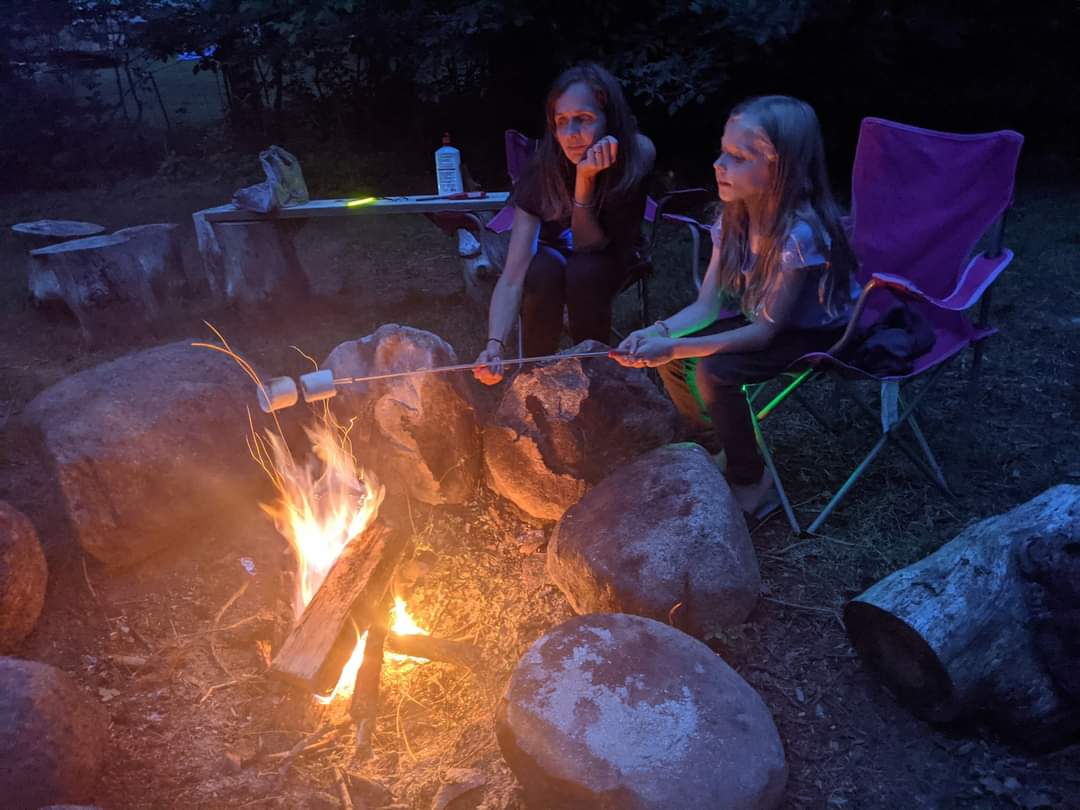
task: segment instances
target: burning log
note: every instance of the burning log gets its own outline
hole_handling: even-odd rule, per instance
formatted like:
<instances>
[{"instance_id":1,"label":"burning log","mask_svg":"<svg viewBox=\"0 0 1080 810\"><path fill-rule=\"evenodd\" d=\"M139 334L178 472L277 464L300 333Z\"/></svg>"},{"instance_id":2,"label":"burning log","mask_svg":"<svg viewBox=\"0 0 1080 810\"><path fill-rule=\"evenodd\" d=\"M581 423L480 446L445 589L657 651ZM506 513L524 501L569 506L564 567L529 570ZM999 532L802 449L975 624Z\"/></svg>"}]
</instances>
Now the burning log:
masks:
<instances>
[{"instance_id":1,"label":"burning log","mask_svg":"<svg viewBox=\"0 0 1080 810\"><path fill-rule=\"evenodd\" d=\"M479 651L475 646L466 642L454 641L433 637L429 635L389 633L385 638L385 647L389 652L462 666L475 671L481 663Z\"/></svg>"},{"instance_id":2,"label":"burning log","mask_svg":"<svg viewBox=\"0 0 1080 810\"><path fill-rule=\"evenodd\" d=\"M319 694L329 693L334 687L355 646L357 634L373 624L395 569L403 555L407 540L404 533L392 530L381 521L376 521L367 530L347 544L272 663L271 670L285 680Z\"/></svg>"},{"instance_id":3,"label":"burning log","mask_svg":"<svg viewBox=\"0 0 1080 810\"><path fill-rule=\"evenodd\" d=\"M390 606L389 593L380 603L375 615L375 619L369 628L361 664L357 672L350 707L350 714L357 726L357 747L368 745L376 720L380 679L384 658L384 646L387 635Z\"/></svg>"}]
</instances>

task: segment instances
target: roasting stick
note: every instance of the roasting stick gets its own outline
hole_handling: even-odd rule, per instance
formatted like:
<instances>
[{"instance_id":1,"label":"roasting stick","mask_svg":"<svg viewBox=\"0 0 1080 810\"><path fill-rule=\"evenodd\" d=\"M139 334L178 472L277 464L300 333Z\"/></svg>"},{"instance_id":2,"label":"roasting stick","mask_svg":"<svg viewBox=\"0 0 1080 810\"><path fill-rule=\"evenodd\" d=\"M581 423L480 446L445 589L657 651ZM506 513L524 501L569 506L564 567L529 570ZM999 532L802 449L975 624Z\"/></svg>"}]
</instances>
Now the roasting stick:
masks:
<instances>
[{"instance_id":1,"label":"roasting stick","mask_svg":"<svg viewBox=\"0 0 1080 810\"><path fill-rule=\"evenodd\" d=\"M310 403L330 399L336 395L337 386L413 376L471 370L479 367L475 362L445 366L364 376L335 378L330 368L301 375L299 379L304 401ZM275 377L260 385L258 391L259 406L264 412L269 413L294 405L300 399L296 383L291 377ZM555 360L608 357L609 350L568 354L557 354L501 360L502 366L514 366Z\"/></svg>"},{"instance_id":2,"label":"roasting stick","mask_svg":"<svg viewBox=\"0 0 1080 810\"><path fill-rule=\"evenodd\" d=\"M358 377L350 377L334 378L332 382L336 385L350 384L416 375L431 374L475 369L479 366L475 362L462 364L400 372L395 372ZM608 357L610 351L597 351L572 354L560 354L501 360L502 365L511 366L555 360L573 358Z\"/></svg>"}]
</instances>

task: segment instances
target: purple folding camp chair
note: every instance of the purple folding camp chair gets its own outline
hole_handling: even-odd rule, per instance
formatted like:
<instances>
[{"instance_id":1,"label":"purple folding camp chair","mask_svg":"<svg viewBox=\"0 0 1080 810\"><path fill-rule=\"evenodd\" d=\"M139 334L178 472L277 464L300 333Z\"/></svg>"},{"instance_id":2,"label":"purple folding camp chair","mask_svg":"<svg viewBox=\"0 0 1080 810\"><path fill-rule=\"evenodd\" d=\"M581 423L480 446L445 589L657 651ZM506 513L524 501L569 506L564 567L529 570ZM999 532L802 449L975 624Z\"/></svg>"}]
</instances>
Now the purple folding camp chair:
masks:
<instances>
[{"instance_id":1,"label":"purple folding camp chair","mask_svg":"<svg viewBox=\"0 0 1080 810\"><path fill-rule=\"evenodd\" d=\"M981 342L998 331L987 325L991 284L1014 257L1002 244L1005 215L1012 201L1015 172L1024 137L1012 130L966 135L932 131L869 117L861 125L853 170L851 242L860 266L857 277L863 288L844 336L829 352L805 355L791 367L800 370L768 404L757 410L753 404L765 386L745 386L760 450L776 482L781 501L793 530L798 534L798 524L758 424L778 405L807 380L825 372L848 380L871 380L880 387L880 413L855 396L856 403L880 422L880 437L808 528L815 533L886 445L895 444L946 494L951 494L944 476L916 420L915 410L950 361L970 346L974 349L970 384L977 380ZM841 359L898 298L928 321L936 339L930 351L914 359L910 372L894 376L877 375ZM973 257L976 243L986 234L990 234L988 249ZM918 446L912 447L899 433L906 425ZM981 302L979 318L973 322L966 312ZM919 391L908 397L909 385L920 380Z\"/></svg>"}]
</instances>

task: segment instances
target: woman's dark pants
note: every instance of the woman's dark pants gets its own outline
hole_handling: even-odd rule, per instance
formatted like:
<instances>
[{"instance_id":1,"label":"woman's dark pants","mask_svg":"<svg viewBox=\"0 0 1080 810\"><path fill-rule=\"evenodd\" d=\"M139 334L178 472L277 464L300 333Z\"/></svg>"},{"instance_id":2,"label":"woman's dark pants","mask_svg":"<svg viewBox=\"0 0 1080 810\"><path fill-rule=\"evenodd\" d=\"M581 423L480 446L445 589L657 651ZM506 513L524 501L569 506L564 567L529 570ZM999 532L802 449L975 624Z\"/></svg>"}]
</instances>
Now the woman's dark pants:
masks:
<instances>
[{"instance_id":1,"label":"woman's dark pants","mask_svg":"<svg viewBox=\"0 0 1080 810\"><path fill-rule=\"evenodd\" d=\"M818 330L791 330L782 332L773 339L767 348L756 352L718 353L708 357L674 361L658 368L663 384L680 412L698 427L704 427L711 421L719 444L726 454L726 475L731 484L746 485L759 481L764 471L764 464L756 445L751 414L742 385L768 381L790 367L795 360L808 353L828 350L843 334L843 327ZM740 316L719 321L695 334L714 334L747 325L747 321Z\"/></svg>"},{"instance_id":2,"label":"woman's dark pants","mask_svg":"<svg viewBox=\"0 0 1080 810\"><path fill-rule=\"evenodd\" d=\"M626 263L610 253L566 253L541 244L529 266L524 286L521 310L524 334L523 347L526 356L541 356L554 353L558 350L563 321L564 305L568 311L570 333L574 344L587 340L594 340L607 344L611 339L613 301L625 282L629 271Z\"/></svg>"}]
</instances>

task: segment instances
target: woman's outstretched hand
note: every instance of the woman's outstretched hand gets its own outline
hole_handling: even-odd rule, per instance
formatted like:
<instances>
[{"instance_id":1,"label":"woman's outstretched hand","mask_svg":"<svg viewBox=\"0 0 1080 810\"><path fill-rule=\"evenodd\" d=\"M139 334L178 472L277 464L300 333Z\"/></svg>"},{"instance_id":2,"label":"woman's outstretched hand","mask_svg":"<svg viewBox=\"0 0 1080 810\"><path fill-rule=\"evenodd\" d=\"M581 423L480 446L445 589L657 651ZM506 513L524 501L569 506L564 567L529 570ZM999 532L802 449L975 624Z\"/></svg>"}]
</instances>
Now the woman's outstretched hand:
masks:
<instances>
[{"instance_id":1,"label":"woman's outstretched hand","mask_svg":"<svg viewBox=\"0 0 1080 810\"><path fill-rule=\"evenodd\" d=\"M584 156L577 164L577 174L586 179L590 179L609 168L616 163L618 152L618 140L613 136L608 135L600 139L587 149Z\"/></svg>"},{"instance_id":2,"label":"woman's outstretched hand","mask_svg":"<svg viewBox=\"0 0 1080 810\"><path fill-rule=\"evenodd\" d=\"M504 376L504 367L501 352L501 348L496 346L484 350L477 358L473 371L474 377L483 384L494 385L500 382Z\"/></svg>"},{"instance_id":3,"label":"woman's outstretched hand","mask_svg":"<svg viewBox=\"0 0 1080 810\"><path fill-rule=\"evenodd\" d=\"M678 340L652 335L640 336L636 333L631 333L609 356L622 365L628 367L656 367L670 362L675 358L674 353Z\"/></svg>"}]
</instances>

